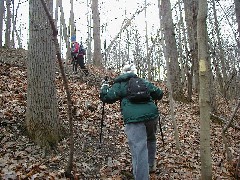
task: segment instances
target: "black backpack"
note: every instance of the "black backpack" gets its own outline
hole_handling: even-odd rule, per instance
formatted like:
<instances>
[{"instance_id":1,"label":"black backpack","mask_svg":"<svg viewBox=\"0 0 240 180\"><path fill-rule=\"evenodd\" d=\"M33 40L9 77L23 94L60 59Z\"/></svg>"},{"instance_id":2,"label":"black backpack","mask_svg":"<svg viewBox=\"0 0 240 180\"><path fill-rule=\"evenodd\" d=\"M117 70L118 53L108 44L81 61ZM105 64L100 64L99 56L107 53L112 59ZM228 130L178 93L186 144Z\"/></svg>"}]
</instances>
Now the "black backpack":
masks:
<instances>
[{"instance_id":1,"label":"black backpack","mask_svg":"<svg viewBox=\"0 0 240 180\"><path fill-rule=\"evenodd\" d=\"M133 77L128 81L127 96L127 97L131 102L136 103L142 103L150 101L151 97L148 89L144 80L138 77Z\"/></svg>"},{"instance_id":2,"label":"black backpack","mask_svg":"<svg viewBox=\"0 0 240 180\"><path fill-rule=\"evenodd\" d=\"M86 50L84 49L82 45L80 45L78 53L80 55L86 55Z\"/></svg>"}]
</instances>

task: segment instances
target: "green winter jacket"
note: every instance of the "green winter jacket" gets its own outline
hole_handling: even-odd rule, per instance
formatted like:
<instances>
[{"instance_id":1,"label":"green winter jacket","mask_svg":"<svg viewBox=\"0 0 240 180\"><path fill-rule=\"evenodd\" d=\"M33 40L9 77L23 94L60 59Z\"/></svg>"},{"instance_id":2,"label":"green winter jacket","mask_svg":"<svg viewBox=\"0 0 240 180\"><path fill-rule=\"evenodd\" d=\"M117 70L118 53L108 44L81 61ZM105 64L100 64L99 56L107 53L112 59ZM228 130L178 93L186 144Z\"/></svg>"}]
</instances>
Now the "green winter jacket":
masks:
<instances>
[{"instance_id":1,"label":"green winter jacket","mask_svg":"<svg viewBox=\"0 0 240 180\"><path fill-rule=\"evenodd\" d=\"M161 100L163 96L163 91L157 87L155 86L150 82L146 80L145 81L148 88L149 89L152 100L146 103L132 103L126 98L127 94L127 90L128 80L132 77L136 77L137 75L133 73L127 73L119 76L114 80L114 84L110 89L108 86L104 86L101 90L100 94L100 98L103 102L108 103L113 103L119 100L121 101L121 111L123 118L125 124L129 123L146 121L151 120L153 120L157 118L159 114L157 107L154 102L153 100Z\"/></svg>"}]
</instances>

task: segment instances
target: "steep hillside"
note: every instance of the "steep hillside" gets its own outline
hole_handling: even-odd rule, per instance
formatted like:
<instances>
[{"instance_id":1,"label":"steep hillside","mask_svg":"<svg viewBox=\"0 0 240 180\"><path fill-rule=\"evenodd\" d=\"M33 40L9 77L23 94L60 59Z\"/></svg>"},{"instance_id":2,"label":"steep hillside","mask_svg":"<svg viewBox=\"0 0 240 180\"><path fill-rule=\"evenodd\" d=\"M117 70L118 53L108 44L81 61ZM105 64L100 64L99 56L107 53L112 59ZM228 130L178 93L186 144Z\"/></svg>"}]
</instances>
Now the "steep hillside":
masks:
<instances>
[{"instance_id":1,"label":"steep hillside","mask_svg":"<svg viewBox=\"0 0 240 180\"><path fill-rule=\"evenodd\" d=\"M72 98L76 109L74 121L74 175L75 179L125 179L127 180L132 178L131 159L121 117L119 103L105 105L105 115L102 118L102 103L99 99L99 82L95 85L86 83L78 77L69 75L69 86L71 90ZM33 143L26 135L24 126L24 122L26 107L27 79L25 66L17 66L0 62L1 87L0 90L0 127L1 131L0 138L0 179L5 179L9 178L14 179L66 179L64 176L64 169L68 161L69 149L69 140L67 136L60 142L57 148L52 154L45 156L45 152ZM162 115L161 117L164 136L165 146L163 146L159 129L157 137L158 138L157 147L157 172L151 175L152 179L200 179L200 166L199 109L197 96L194 96L193 102L186 104L175 102L175 116L178 126L181 149L180 152L177 151L172 124L170 117L168 99L165 95L163 100L158 104ZM225 149L223 145L221 132L223 124L211 122L211 145L213 164L213 179L234 179L235 166L240 153L240 130L236 128L230 128L228 132L229 145L234 157L233 165L227 162L225 154ZM64 89L62 83L61 76L57 73L56 81L58 93L58 100L61 122L68 129L68 124L66 108L67 108ZM225 116L225 119L229 119L233 108L236 102L229 102L218 100L219 114ZM111 72L91 67L91 73L100 79L107 75L114 77L117 75ZM103 138L103 142L100 149L99 144L100 122L104 117ZM239 113L234 122L239 126L240 122ZM157 84L160 86L166 91L165 85Z\"/></svg>"}]
</instances>

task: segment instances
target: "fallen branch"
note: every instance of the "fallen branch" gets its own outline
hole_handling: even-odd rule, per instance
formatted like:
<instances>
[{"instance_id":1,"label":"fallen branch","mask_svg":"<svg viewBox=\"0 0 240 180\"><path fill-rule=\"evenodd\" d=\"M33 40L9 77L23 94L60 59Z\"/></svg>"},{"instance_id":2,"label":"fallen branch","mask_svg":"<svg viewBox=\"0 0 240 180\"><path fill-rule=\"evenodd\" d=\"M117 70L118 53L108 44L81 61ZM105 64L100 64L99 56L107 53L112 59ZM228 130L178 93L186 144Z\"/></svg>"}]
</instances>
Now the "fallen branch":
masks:
<instances>
[{"instance_id":1,"label":"fallen branch","mask_svg":"<svg viewBox=\"0 0 240 180\"><path fill-rule=\"evenodd\" d=\"M213 120L215 120L221 123L226 124L228 123L228 121L222 117L216 115L212 113L210 113L210 118ZM235 125L231 123L230 126L231 127L237 130L240 130L240 126Z\"/></svg>"}]
</instances>

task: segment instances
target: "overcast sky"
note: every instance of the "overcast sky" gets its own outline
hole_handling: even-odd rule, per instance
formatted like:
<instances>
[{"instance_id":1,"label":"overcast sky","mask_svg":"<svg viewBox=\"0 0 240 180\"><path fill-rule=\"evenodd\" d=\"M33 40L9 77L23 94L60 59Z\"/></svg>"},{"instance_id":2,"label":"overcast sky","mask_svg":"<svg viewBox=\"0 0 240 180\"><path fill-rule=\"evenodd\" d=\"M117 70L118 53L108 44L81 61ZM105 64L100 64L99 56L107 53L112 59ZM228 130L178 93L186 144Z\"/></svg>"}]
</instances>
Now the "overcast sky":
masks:
<instances>
[{"instance_id":1,"label":"overcast sky","mask_svg":"<svg viewBox=\"0 0 240 180\"><path fill-rule=\"evenodd\" d=\"M116 36L120 29L123 21L126 18L130 18L135 11L140 9L145 5L145 0L99 0L100 19L100 23L106 27L106 31L102 32L102 40L107 39L107 44ZM74 9L77 31L77 41L82 37L84 41L87 37L87 14L91 13L91 9L86 4L87 0L74 0ZM146 0L146 2L151 4L147 7L147 12L148 34L156 34L156 32L159 27L160 21L159 23L158 6L158 0ZM29 17L28 8L28 1L24 0L19 0L22 2L18 11L18 19L17 26L22 28L23 37L24 41L23 43L25 47L23 48L27 48L28 30L28 21ZM145 34L145 16L143 11L132 21L132 25L136 26L140 33L144 36ZM67 23L69 19L70 5L70 0L62 0L63 4L64 12ZM233 0L225 0L215 4L218 6L221 2L223 8L227 10L233 3ZM223 27L227 29L227 26L230 26L226 18L222 18L220 22ZM231 34L233 33L232 29L228 28L228 31L222 32ZM171 0L172 6L176 3L176 0ZM217 14L224 13L221 9ZM19 1L14 3L16 7ZM211 7L211 3L207 6ZM234 29L236 27L230 27Z\"/></svg>"},{"instance_id":2,"label":"overcast sky","mask_svg":"<svg viewBox=\"0 0 240 180\"><path fill-rule=\"evenodd\" d=\"M100 20L101 25L106 26L105 32L101 35L109 41L118 33L121 27L122 23L125 18L130 18L135 11L140 9L145 4L144 0L128 0L99 0ZM91 9L87 7L86 0L74 0L74 9L77 31L77 39L81 38L86 39L87 37L87 14L91 13ZM158 11L157 0L156 3L152 3L148 6L147 11L148 32L155 31L159 26ZM20 1L25 2L20 5L19 13L18 17L22 19L18 21L18 25L28 28L28 1L22 0ZM138 30L143 33L145 33L145 25L144 10L132 21L133 25L137 26ZM63 4L65 19L68 23L69 18L70 6L70 0L63 0ZM24 32L24 39L27 39L28 33ZM147 0L147 3L154 1L152 0Z\"/></svg>"}]
</instances>

